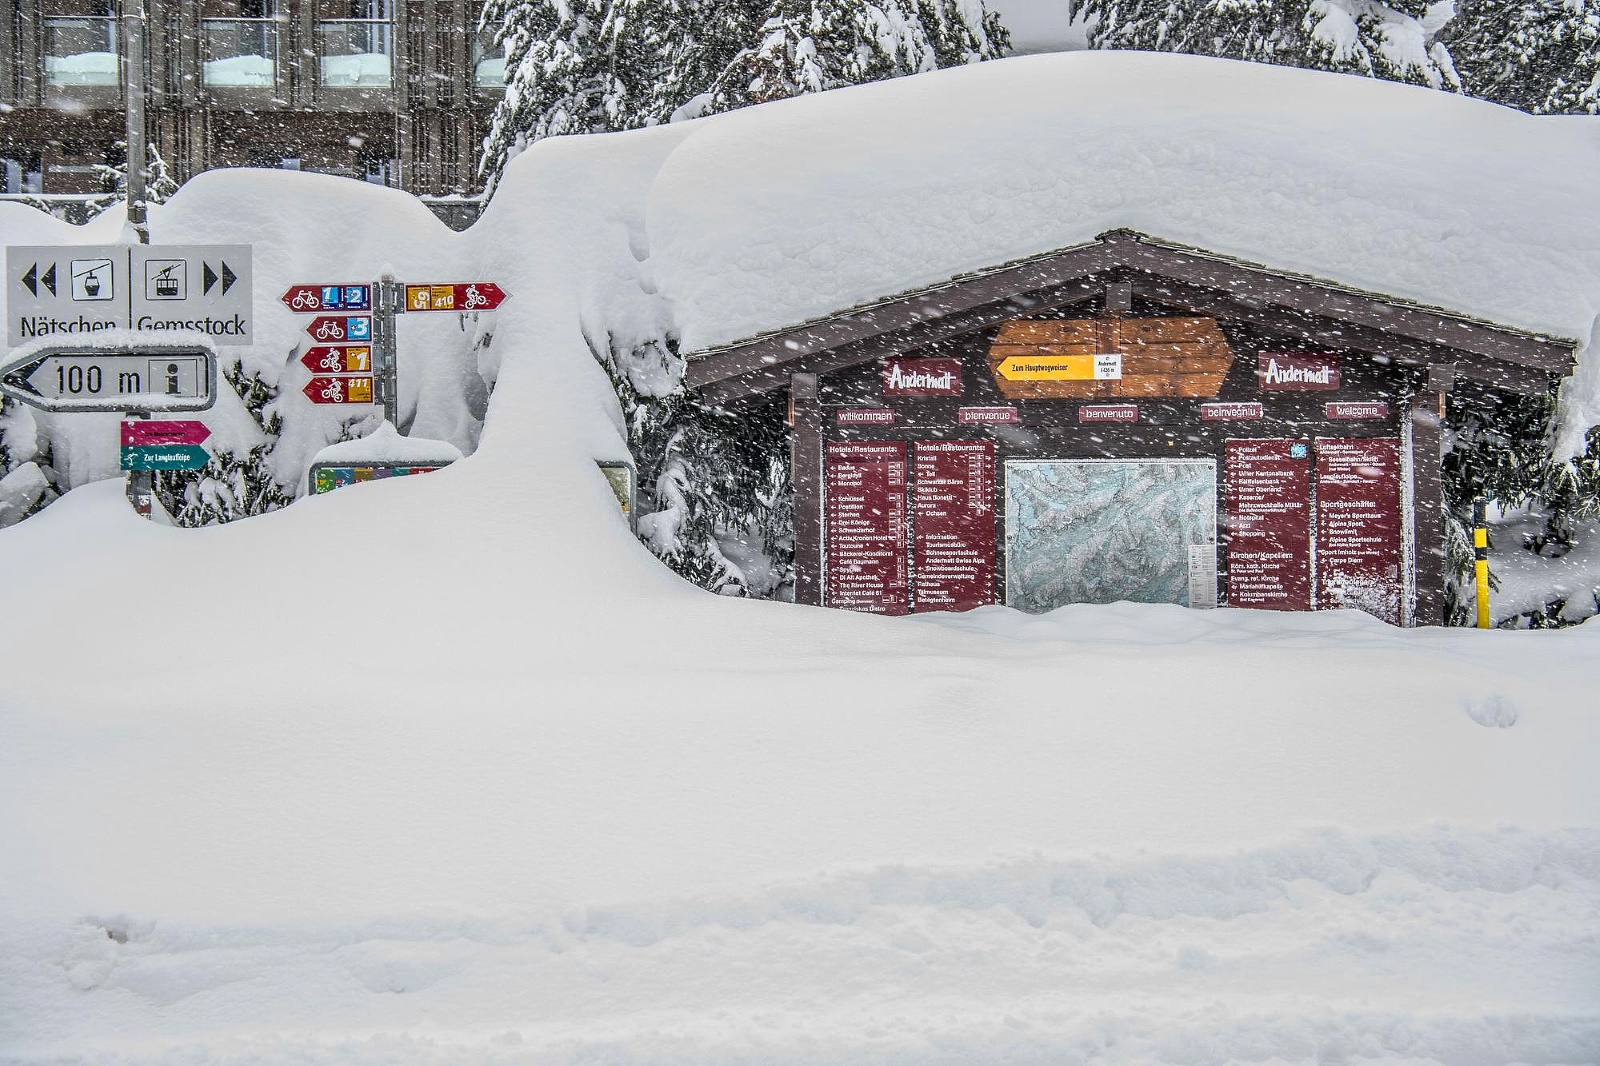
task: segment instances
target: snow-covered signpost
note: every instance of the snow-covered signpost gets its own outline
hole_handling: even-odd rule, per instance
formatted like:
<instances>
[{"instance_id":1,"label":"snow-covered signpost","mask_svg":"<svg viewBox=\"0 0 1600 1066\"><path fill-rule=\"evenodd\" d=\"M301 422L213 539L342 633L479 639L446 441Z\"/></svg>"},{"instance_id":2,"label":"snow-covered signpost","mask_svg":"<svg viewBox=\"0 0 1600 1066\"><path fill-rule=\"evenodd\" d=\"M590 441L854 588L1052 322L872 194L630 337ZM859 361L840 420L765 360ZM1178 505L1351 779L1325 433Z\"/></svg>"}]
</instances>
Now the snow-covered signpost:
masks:
<instances>
[{"instance_id":1,"label":"snow-covered signpost","mask_svg":"<svg viewBox=\"0 0 1600 1066\"><path fill-rule=\"evenodd\" d=\"M129 420L122 423L119 467L131 474L127 493L137 513L147 517L153 513L152 471L202 469L211 457L201 445L210 431L199 421L147 421L153 413L191 412L209 409L216 400L217 356L211 343L165 338L120 329L107 330L70 343L48 341L27 345L0 366L0 392L44 411L56 413L123 412Z\"/></svg>"},{"instance_id":2,"label":"snow-covered signpost","mask_svg":"<svg viewBox=\"0 0 1600 1066\"><path fill-rule=\"evenodd\" d=\"M7 247L7 342L14 348L0 368L0 392L50 413L120 412L135 420L149 419L153 414L192 412L212 408L217 395L218 345L249 345L253 335L252 248L248 245L137 245ZM120 466L130 472L129 497L141 515L153 513L153 470L198 469L210 458L197 441L155 440L164 435L192 436L191 423L165 425L159 430L128 429L125 422Z\"/></svg>"},{"instance_id":3,"label":"snow-covered signpost","mask_svg":"<svg viewBox=\"0 0 1600 1066\"><path fill-rule=\"evenodd\" d=\"M397 425L398 377L397 315L402 313L448 311L462 313L497 310L507 295L493 282L405 284L388 275L370 283L298 283L290 286L279 299L291 312L317 315L304 329L315 343L300 359L313 376L302 392L315 404L383 403L386 422Z\"/></svg>"}]
</instances>

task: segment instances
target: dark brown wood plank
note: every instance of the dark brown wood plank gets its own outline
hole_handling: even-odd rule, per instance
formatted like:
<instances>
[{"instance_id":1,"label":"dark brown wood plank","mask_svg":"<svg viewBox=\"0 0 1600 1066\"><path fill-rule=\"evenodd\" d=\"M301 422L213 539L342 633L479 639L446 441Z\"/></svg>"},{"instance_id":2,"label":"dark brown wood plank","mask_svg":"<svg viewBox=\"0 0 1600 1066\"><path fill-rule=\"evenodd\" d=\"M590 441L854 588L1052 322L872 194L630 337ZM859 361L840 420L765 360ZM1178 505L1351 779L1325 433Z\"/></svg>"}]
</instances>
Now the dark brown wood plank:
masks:
<instances>
[{"instance_id":1,"label":"dark brown wood plank","mask_svg":"<svg viewBox=\"0 0 1600 1066\"><path fill-rule=\"evenodd\" d=\"M1445 551L1441 463L1441 433L1435 397L1424 394L1413 400L1410 412L1412 462L1413 530L1412 556L1414 561L1416 605L1413 625L1442 625L1445 620Z\"/></svg>"},{"instance_id":2,"label":"dark brown wood plank","mask_svg":"<svg viewBox=\"0 0 1600 1066\"><path fill-rule=\"evenodd\" d=\"M796 575L795 592L796 603L820 606L823 559L822 552L822 472L823 430L818 377L814 374L796 374L791 377L790 392L793 416L793 430L791 448L791 480L793 491L794 562Z\"/></svg>"}]
</instances>

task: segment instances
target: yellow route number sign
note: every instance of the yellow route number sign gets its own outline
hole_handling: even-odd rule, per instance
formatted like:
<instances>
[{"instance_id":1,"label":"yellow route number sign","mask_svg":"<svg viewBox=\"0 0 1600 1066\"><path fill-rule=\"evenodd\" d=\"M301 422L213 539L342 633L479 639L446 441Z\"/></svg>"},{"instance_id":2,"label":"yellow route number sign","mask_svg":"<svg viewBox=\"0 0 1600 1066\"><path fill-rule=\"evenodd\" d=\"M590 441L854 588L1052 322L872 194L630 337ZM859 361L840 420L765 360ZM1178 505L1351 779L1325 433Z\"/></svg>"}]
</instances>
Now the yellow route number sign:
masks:
<instances>
[{"instance_id":1,"label":"yellow route number sign","mask_svg":"<svg viewBox=\"0 0 1600 1066\"><path fill-rule=\"evenodd\" d=\"M1008 356L997 365L996 371L1001 377L1014 381L1083 380L1120 380L1122 376L1122 357L1120 353L1106 354Z\"/></svg>"}]
</instances>

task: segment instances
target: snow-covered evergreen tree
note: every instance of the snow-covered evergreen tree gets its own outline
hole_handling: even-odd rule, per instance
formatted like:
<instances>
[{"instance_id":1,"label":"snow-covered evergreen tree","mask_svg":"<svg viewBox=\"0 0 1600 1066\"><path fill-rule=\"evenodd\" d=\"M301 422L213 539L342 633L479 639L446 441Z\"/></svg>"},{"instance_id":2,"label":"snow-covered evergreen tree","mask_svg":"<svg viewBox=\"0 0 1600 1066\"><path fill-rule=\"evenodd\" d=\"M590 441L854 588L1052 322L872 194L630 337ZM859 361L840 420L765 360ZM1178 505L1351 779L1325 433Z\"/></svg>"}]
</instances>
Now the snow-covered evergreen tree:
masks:
<instances>
[{"instance_id":1,"label":"snow-covered evergreen tree","mask_svg":"<svg viewBox=\"0 0 1600 1066\"><path fill-rule=\"evenodd\" d=\"M163 203L175 193L179 186L168 165L155 146L147 144L148 156L144 173L145 183L145 203L150 204ZM119 163L97 165L96 169L107 191L101 202L101 208L124 198L127 186L127 165L125 159ZM119 146L126 148L125 142L118 142Z\"/></svg>"},{"instance_id":2,"label":"snow-covered evergreen tree","mask_svg":"<svg viewBox=\"0 0 1600 1066\"><path fill-rule=\"evenodd\" d=\"M485 28L496 27L507 57L507 87L485 142L480 168L492 189L508 161L527 145L546 136L636 128L795 95L1002 56L1010 41L997 15L980 0L488 0L481 21Z\"/></svg>"},{"instance_id":3,"label":"snow-covered evergreen tree","mask_svg":"<svg viewBox=\"0 0 1600 1066\"><path fill-rule=\"evenodd\" d=\"M1600 0L1464 0L1446 35L1469 93L1533 113L1600 113Z\"/></svg>"},{"instance_id":4,"label":"snow-covered evergreen tree","mask_svg":"<svg viewBox=\"0 0 1600 1066\"><path fill-rule=\"evenodd\" d=\"M1092 21L1090 47L1178 52L1356 74L1447 89L1461 88L1451 55L1439 37L1455 10L1452 0L1138 0L1078 0L1074 14Z\"/></svg>"},{"instance_id":5,"label":"snow-covered evergreen tree","mask_svg":"<svg viewBox=\"0 0 1600 1066\"><path fill-rule=\"evenodd\" d=\"M485 143L482 170L496 180L507 162L529 143L547 136L602 131L616 127L610 112L615 108L617 79L610 62L611 15L614 4L608 0L488 0L481 15L483 29L495 28L506 58L507 83Z\"/></svg>"},{"instance_id":6,"label":"snow-covered evergreen tree","mask_svg":"<svg viewBox=\"0 0 1600 1066\"><path fill-rule=\"evenodd\" d=\"M1556 410L1556 395L1522 396L1484 392L1464 392L1452 397L1446 424L1446 453L1442 465L1446 534L1446 565L1451 623L1468 625L1473 577L1472 516L1474 501L1481 499L1507 511L1530 506L1543 515L1545 528L1522 545L1491 545L1499 552L1521 548L1557 559L1573 547L1580 523L1600 517L1600 426L1588 434L1585 454L1574 458L1554 459L1550 450L1552 421ZM1491 572L1491 588L1499 587Z\"/></svg>"},{"instance_id":7,"label":"snow-covered evergreen tree","mask_svg":"<svg viewBox=\"0 0 1600 1066\"><path fill-rule=\"evenodd\" d=\"M235 389L267 439L243 453L217 449L203 469L191 471L158 472L153 479L157 497L178 526L193 527L213 525L278 509L294 502L294 494L282 488L271 475L269 456L283 425L280 416L267 410L278 391L265 383L256 372L246 376L239 361L225 371L226 379Z\"/></svg>"},{"instance_id":8,"label":"snow-covered evergreen tree","mask_svg":"<svg viewBox=\"0 0 1600 1066\"><path fill-rule=\"evenodd\" d=\"M787 429L776 410L757 410L738 417L707 406L682 388L681 359L670 344L647 343L622 351L599 354L618 395L641 485L639 537L664 561L684 578L721 595L780 597L793 582L792 491L789 481ZM747 563L752 557L763 561L758 573Z\"/></svg>"},{"instance_id":9,"label":"snow-covered evergreen tree","mask_svg":"<svg viewBox=\"0 0 1600 1066\"><path fill-rule=\"evenodd\" d=\"M703 101L707 112L726 111L740 106L998 57L1009 40L996 15L979 5L961 5L952 0L874 3L863 0L779 0L754 32L751 41L725 62Z\"/></svg>"}]
</instances>

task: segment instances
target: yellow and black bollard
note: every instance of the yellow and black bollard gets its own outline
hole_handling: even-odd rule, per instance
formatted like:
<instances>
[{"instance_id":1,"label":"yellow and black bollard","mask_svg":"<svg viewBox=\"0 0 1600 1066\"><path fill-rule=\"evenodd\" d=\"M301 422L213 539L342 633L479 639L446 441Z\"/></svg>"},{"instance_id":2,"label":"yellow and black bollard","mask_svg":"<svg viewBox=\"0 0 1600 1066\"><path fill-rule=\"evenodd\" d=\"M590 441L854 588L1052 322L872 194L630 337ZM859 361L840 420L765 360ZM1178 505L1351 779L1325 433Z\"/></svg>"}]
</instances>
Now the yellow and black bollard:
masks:
<instances>
[{"instance_id":1,"label":"yellow and black bollard","mask_svg":"<svg viewBox=\"0 0 1600 1066\"><path fill-rule=\"evenodd\" d=\"M1486 523L1486 503L1479 499L1473 503L1473 533L1476 585L1476 627L1482 629L1489 629L1490 625L1488 546Z\"/></svg>"}]
</instances>

